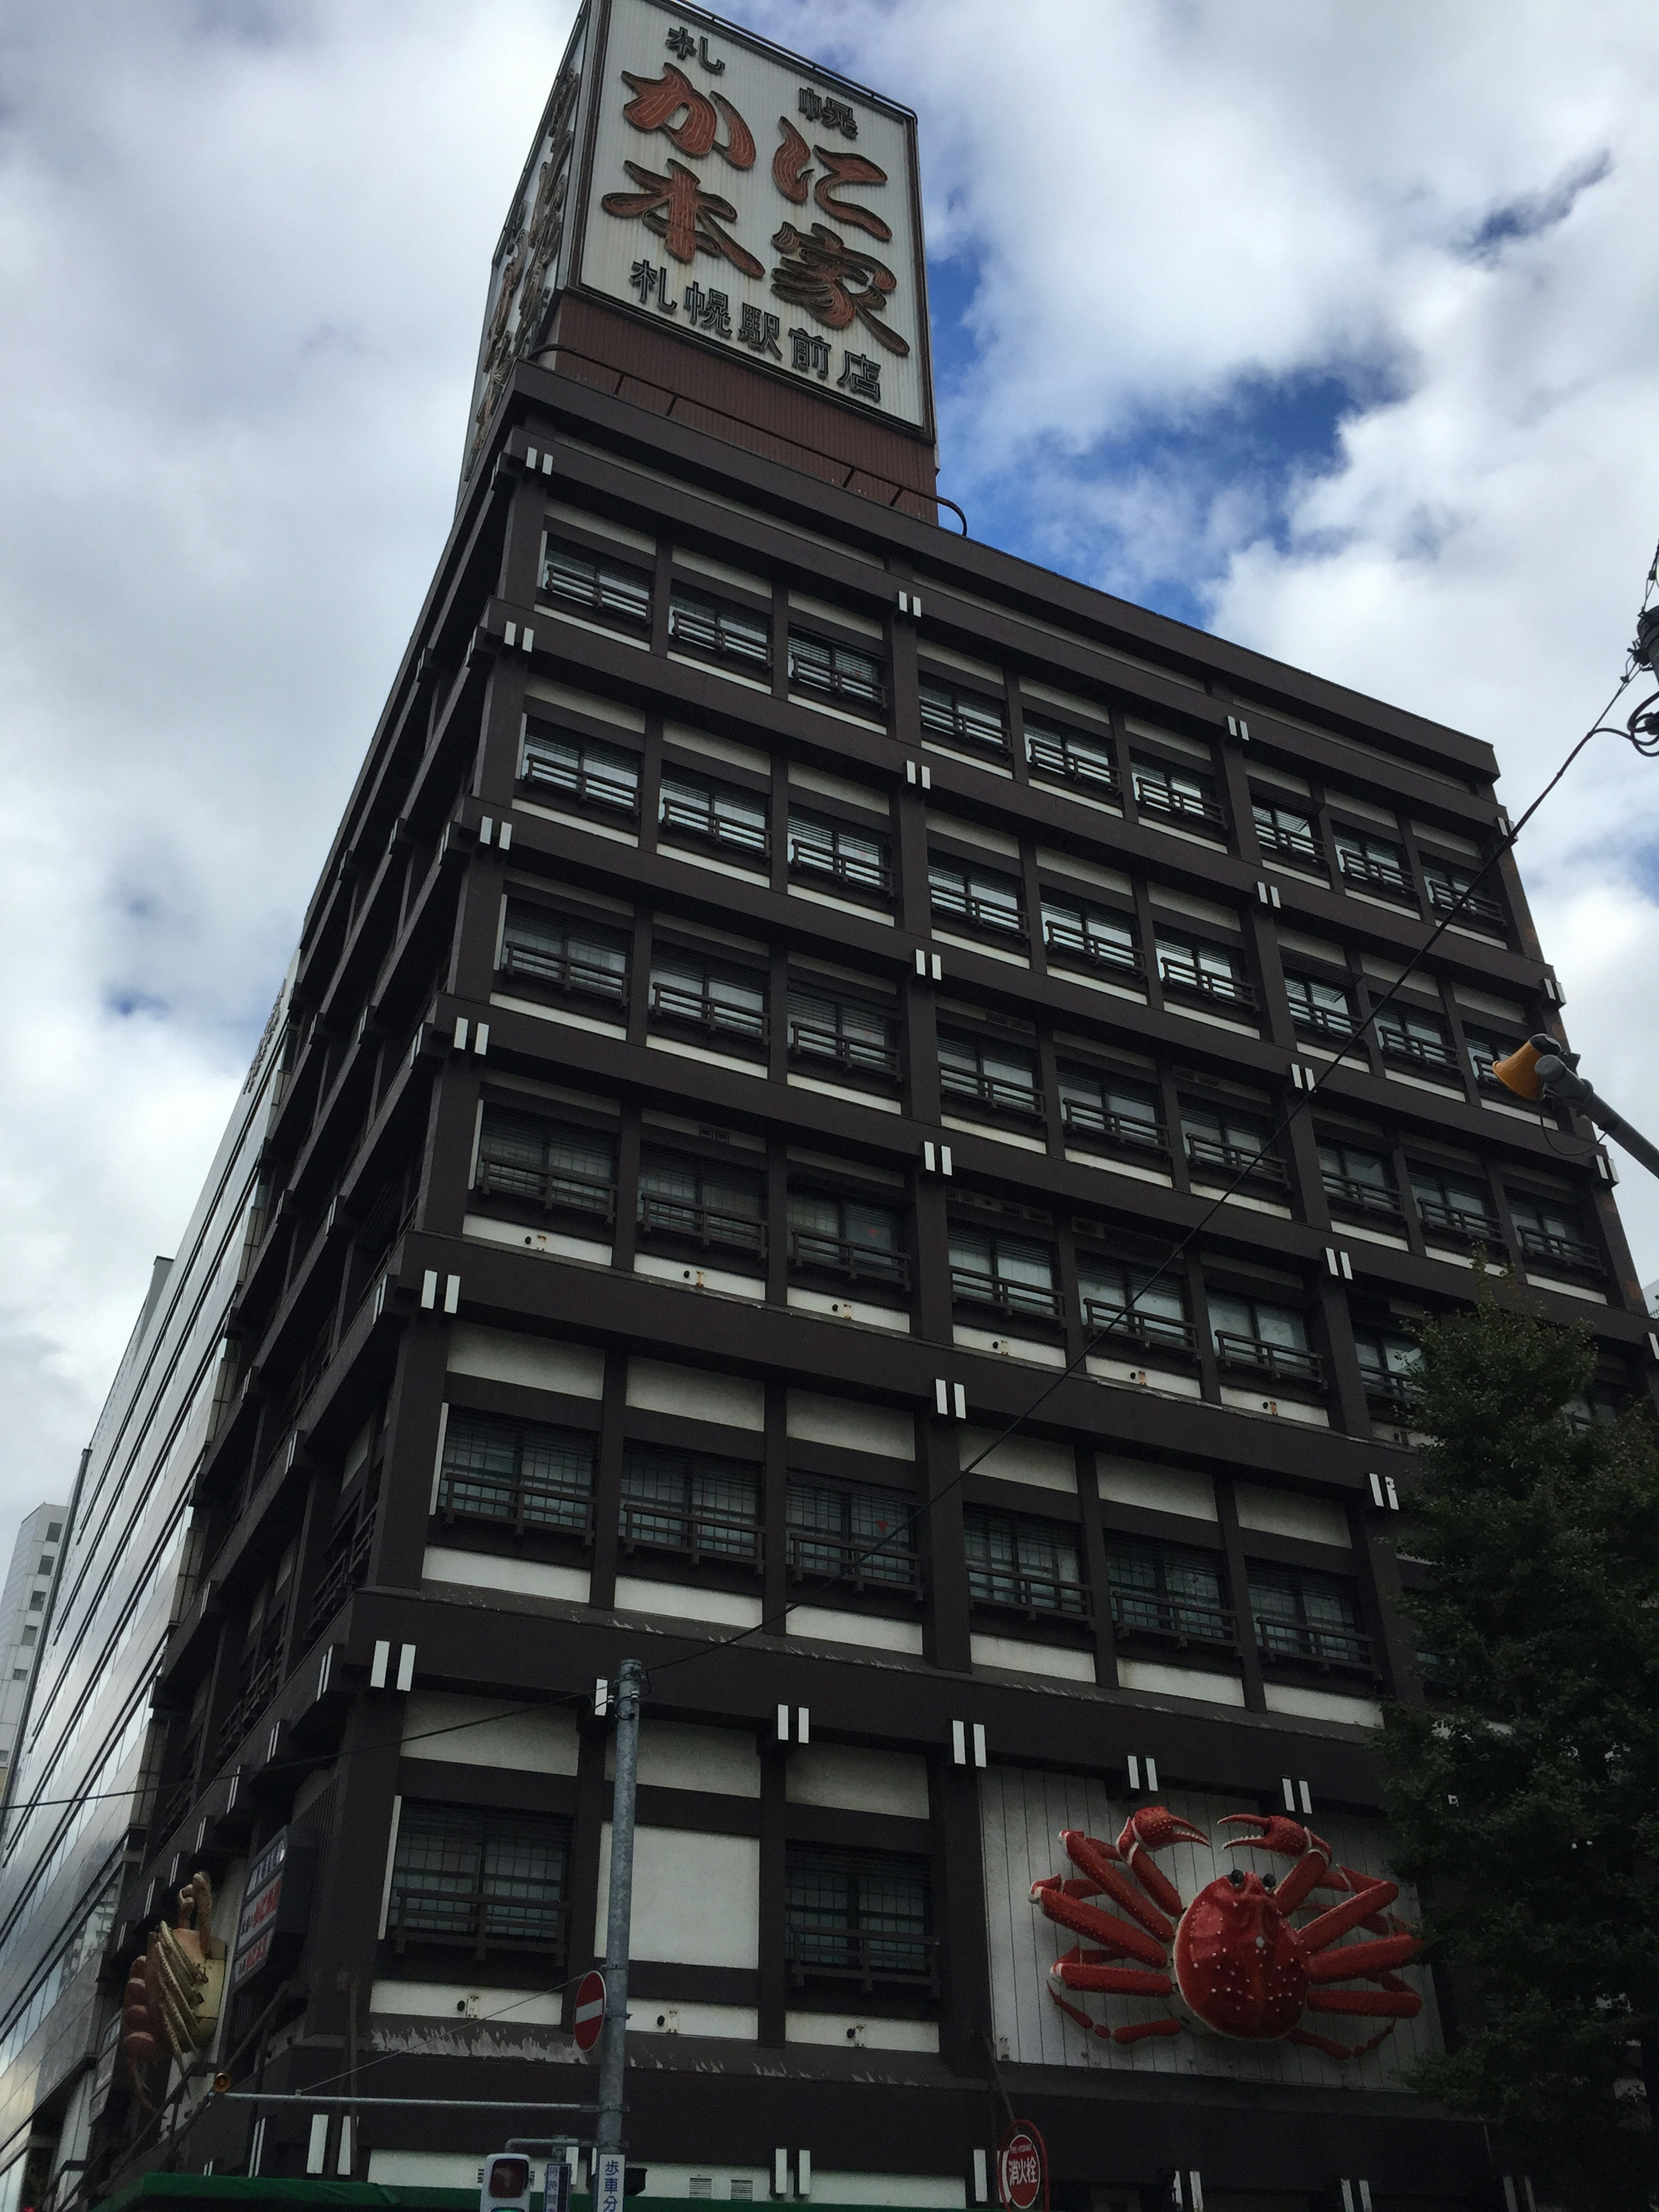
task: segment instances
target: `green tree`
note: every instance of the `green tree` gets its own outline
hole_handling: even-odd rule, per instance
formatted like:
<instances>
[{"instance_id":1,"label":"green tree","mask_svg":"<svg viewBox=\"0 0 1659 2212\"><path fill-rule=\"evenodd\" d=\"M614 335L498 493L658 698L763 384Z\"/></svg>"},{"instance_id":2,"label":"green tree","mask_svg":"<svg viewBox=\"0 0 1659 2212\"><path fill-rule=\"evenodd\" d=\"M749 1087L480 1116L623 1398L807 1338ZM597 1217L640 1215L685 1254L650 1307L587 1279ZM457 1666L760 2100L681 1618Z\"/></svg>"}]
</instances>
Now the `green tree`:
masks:
<instances>
[{"instance_id":1,"label":"green tree","mask_svg":"<svg viewBox=\"0 0 1659 2212\"><path fill-rule=\"evenodd\" d=\"M1651 2113L1659 2112L1659 1442L1644 1410L1605 1425L1573 1418L1595 1364L1589 1328L1558 1328L1517 1308L1511 1294L1481 1281L1474 1310L1423 1326L1420 1425L1431 1438L1401 1548L1427 1563L1434 1589L1406 1599L1435 1692L1429 1706L1392 1706L1383 1735L1387 1796L1401 1871L1426 1888L1426 1933L1471 2001L1461 2007L1459 2048L1421 2064L1416 2086L1451 2108L1499 2126L1529 2171L1553 2175L1562 2202L1607 2212L1653 2204L1659 2169Z\"/></svg>"}]
</instances>

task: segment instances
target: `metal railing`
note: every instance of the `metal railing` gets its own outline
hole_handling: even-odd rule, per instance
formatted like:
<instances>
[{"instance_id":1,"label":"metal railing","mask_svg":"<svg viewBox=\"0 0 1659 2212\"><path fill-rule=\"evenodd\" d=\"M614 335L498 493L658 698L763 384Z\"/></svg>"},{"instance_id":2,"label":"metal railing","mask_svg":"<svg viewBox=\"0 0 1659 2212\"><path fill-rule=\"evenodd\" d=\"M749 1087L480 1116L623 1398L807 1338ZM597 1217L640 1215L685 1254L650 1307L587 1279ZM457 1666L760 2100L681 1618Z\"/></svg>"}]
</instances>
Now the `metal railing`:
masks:
<instances>
[{"instance_id":1,"label":"metal railing","mask_svg":"<svg viewBox=\"0 0 1659 2212\"><path fill-rule=\"evenodd\" d=\"M1271 854L1294 864L1324 871L1326 865L1324 848L1316 835L1291 830L1277 823L1263 823L1258 820L1255 825L1259 845L1264 853Z\"/></svg>"},{"instance_id":2,"label":"metal railing","mask_svg":"<svg viewBox=\"0 0 1659 2212\"><path fill-rule=\"evenodd\" d=\"M1354 1177L1327 1170L1322 1172L1322 1186L1329 1200L1369 1215L1395 1220L1403 1219L1403 1206L1395 1191Z\"/></svg>"},{"instance_id":3,"label":"metal railing","mask_svg":"<svg viewBox=\"0 0 1659 2212\"><path fill-rule=\"evenodd\" d=\"M1357 1630L1308 1625L1258 1613L1255 1621L1258 1648L1265 1657L1311 1662L1322 1668L1376 1673L1372 1639Z\"/></svg>"},{"instance_id":4,"label":"metal railing","mask_svg":"<svg viewBox=\"0 0 1659 2212\"><path fill-rule=\"evenodd\" d=\"M910 1287L909 1261L907 1254L887 1248L815 1231L793 1230L787 1236L787 1259L791 1267L831 1272L849 1281L872 1282L902 1290Z\"/></svg>"},{"instance_id":5,"label":"metal railing","mask_svg":"<svg viewBox=\"0 0 1659 2212\"><path fill-rule=\"evenodd\" d=\"M972 703L940 694L931 694L924 686L919 700L921 726L926 731L989 750L1006 751L1007 745L1006 732L1000 716L990 710L975 708Z\"/></svg>"},{"instance_id":6,"label":"metal railing","mask_svg":"<svg viewBox=\"0 0 1659 2212\"><path fill-rule=\"evenodd\" d=\"M787 678L791 688L817 693L839 701L849 707L886 708L887 688L878 666L872 662L869 671L828 665L800 653L799 641L791 638Z\"/></svg>"},{"instance_id":7,"label":"metal railing","mask_svg":"<svg viewBox=\"0 0 1659 2212\"><path fill-rule=\"evenodd\" d=\"M744 1565L760 1572L763 1564L763 1534L757 1521L690 1508L685 1509L624 1499L620 1510L620 1541L624 1552L641 1548L673 1553L696 1565L706 1561Z\"/></svg>"},{"instance_id":8,"label":"metal railing","mask_svg":"<svg viewBox=\"0 0 1659 2212\"><path fill-rule=\"evenodd\" d=\"M1218 1355L1223 1365L1265 1374L1274 1381L1290 1381L1322 1389L1324 1382L1322 1361L1318 1354L1232 1332L1216 1331L1214 1340Z\"/></svg>"},{"instance_id":9,"label":"metal railing","mask_svg":"<svg viewBox=\"0 0 1659 2212\"><path fill-rule=\"evenodd\" d=\"M763 1256L767 1243L765 1223L756 1218L733 1215L718 1208L643 1193L640 1194L636 1213L640 1227L647 1233L672 1236L704 1247L738 1249Z\"/></svg>"},{"instance_id":10,"label":"metal railing","mask_svg":"<svg viewBox=\"0 0 1659 2212\"><path fill-rule=\"evenodd\" d=\"M659 821L662 827L678 835L694 837L756 857L764 857L770 848L767 826L720 813L712 804L704 805L665 795L659 800Z\"/></svg>"},{"instance_id":11,"label":"metal railing","mask_svg":"<svg viewBox=\"0 0 1659 2212\"><path fill-rule=\"evenodd\" d=\"M1026 740L1029 762L1038 772L1086 788L1102 795L1115 798L1119 793L1119 780L1115 765L1095 750L1028 732Z\"/></svg>"},{"instance_id":12,"label":"metal railing","mask_svg":"<svg viewBox=\"0 0 1659 2212\"><path fill-rule=\"evenodd\" d=\"M227 1713L217 1734L215 1757L222 1764L234 1750L277 1692L283 1679L283 1654L280 1645L256 1666L246 1686Z\"/></svg>"},{"instance_id":13,"label":"metal railing","mask_svg":"<svg viewBox=\"0 0 1659 2212\"><path fill-rule=\"evenodd\" d=\"M1195 1350L1195 1334L1190 1323L1131 1309L1125 1310L1121 1298L1085 1296L1082 1302L1085 1322L1092 1331L1136 1342L1149 1351L1189 1355Z\"/></svg>"},{"instance_id":14,"label":"metal railing","mask_svg":"<svg viewBox=\"0 0 1659 2212\"><path fill-rule=\"evenodd\" d=\"M806 1021L791 1018L788 1024L788 1050L793 1056L831 1060L848 1069L897 1080L901 1073L901 1058L897 1048Z\"/></svg>"},{"instance_id":15,"label":"metal railing","mask_svg":"<svg viewBox=\"0 0 1659 2212\"><path fill-rule=\"evenodd\" d=\"M770 644L763 623L758 618L746 620L721 610L690 605L679 599L671 599L668 635L672 643L717 658L735 660L761 671L769 671L771 662Z\"/></svg>"},{"instance_id":16,"label":"metal railing","mask_svg":"<svg viewBox=\"0 0 1659 2212\"><path fill-rule=\"evenodd\" d=\"M1184 1139L1187 1158L1192 1167L1218 1170L1231 1175L1243 1175L1261 1182L1283 1187L1288 1180L1285 1164L1276 1154L1188 1132Z\"/></svg>"},{"instance_id":17,"label":"metal railing","mask_svg":"<svg viewBox=\"0 0 1659 2212\"><path fill-rule=\"evenodd\" d=\"M1419 1390L1413 1378L1405 1373L1379 1372L1362 1369L1363 1385L1367 1401L1372 1411L1403 1419L1413 1413Z\"/></svg>"},{"instance_id":18,"label":"metal railing","mask_svg":"<svg viewBox=\"0 0 1659 2212\"><path fill-rule=\"evenodd\" d=\"M1044 1105L1034 1085L1030 1086L982 1073L972 1073L941 1066L940 1073L941 1092L945 1097L973 1101L985 1107L1039 1121L1046 1118Z\"/></svg>"},{"instance_id":19,"label":"metal railing","mask_svg":"<svg viewBox=\"0 0 1659 2212\"><path fill-rule=\"evenodd\" d=\"M1600 1275L1604 1273L1603 1259L1595 1246L1587 1242L1516 1224L1516 1237L1523 1257L1556 1264L1577 1272Z\"/></svg>"},{"instance_id":20,"label":"metal railing","mask_svg":"<svg viewBox=\"0 0 1659 2212\"><path fill-rule=\"evenodd\" d=\"M699 1027L712 1034L736 1036L753 1043L764 1043L768 1035L768 1019L763 1006L744 1005L720 997L708 988L700 990L653 978L649 989L649 1012L654 1019L675 1020Z\"/></svg>"},{"instance_id":21,"label":"metal railing","mask_svg":"<svg viewBox=\"0 0 1659 2212\"><path fill-rule=\"evenodd\" d=\"M1355 1022L1352 1012L1311 1006L1297 1006L1292 1004L1292 1020L1297 1029L1310 1030L1316 1034L1346 1040L1354 1034Z\"/></svg>"},{"instance_id":22,"label":"metal railing","mask_svg":"<svg viewBox=\"0 0 1659 2212\"><path fill-rule=\"evenodd\" d=\"M1133 778L1135 800L1139 811L1196 824L1218 836L1224 836L1228 819L1224 807L1215 800L1185 791L1137 770Z\"/></svg>"},{"instance_id":23,"label":"metal railing","mask_svg":"<svg viewBox=\"0 0 1659 2212\"><path fill-rule=\"evenodd\" d=\"M567 764L527 750L520 781L533 788L555 790L581 803L635 816L639 809L638 781L580 764Z\"/></svg>"},{"instance_id":24,"label":"metal railing","mask_svg":"<svg viewBox=\"0 0 1659 2212\"><path fill-rule=\"evenodd\" d=\"M921 1598L923 1594L920 1561L915 1552L903 1546L874 1547L869 1539L837 1538L791 1528L786 1535L786 1568L791 1579L830 1579L860 1590L867 1588Z\"/></svg>"},{"instance_id":25,"label":"metal railing","mask_svg":"<svg viewBox=\"0 0 1659 2212\"><path fill-rule=\"evenodd\" d=\"M387 1908L386 1933L397 1954L403 1954L409 1942L466 1949L481 1960L491 1950L514 1949L545 1954L562 1964L568 1949L569 1908L564 1903L483 1892L459 1893L446 1888L394 1886Z\"/></svg>"},{"instance_id":26,"label":"metal railing","mask_svg":"<svg viewBox=\"0 0 1659 2212\"><path fill-rule=\"evenodd\" d=\"M615 1218L617 1195L616 1185L555 1169L539 1169L515 1163L491 1159L486 1156L480 1158L475 1188L479 1195L527 1199L544 1211L574 1212L609 1223Z\"/></svg>"},{"instance_id":27,"label":"metal railing","mask_svg":"<svg viewBox=\"0 0 1659 2212\"><path fill-rule=\"evenodd\" d=\"M1143 1637L1178 1647L1194 1643L1237 1650L1237 1638L1236 1616L1231 1609L1191 1600L1152 1593L1130 1586L1114 1584L1110 1590L1110 1616L1118 1638Z\"/></svg>"},{"instance_id":28,"label":"metal railing","mask_svg":"<svg viewBox=\"0 0 1659 2212\"><path fill-rule=\"evenodd\" d=\"M539 588L542 594L614 620L643 627L649 623L650 584L623 571L580 560L562 566L554 559L544 563Z\"/></svg>"},{"instance_id":29,"label":"metal railing","mask_svg":"<svg viewBox=\"0 0 1659 2212\"><path fill-rule=\"evenodd\" d=\"M1151 1152L1165 1158L1170 1148L1162 1128L1158 1123L1068 1097L1061 1102L1062 1121L1066 1128L1094 1136L1123 1150Z\"/></svg>"},{"instance_id":30,"label":"metal railing","mask_svg":"<svg viewBox=\"0 0 1659 2212\"><path fill-rule=\"evenodd\" d=\"M970 1601L975 1605L1018 1612L1030 1620L1040 1616L1060 1616L1079 1622L1093 1619L1092 1594L1086 1584L1069 1578L1020 1569L988 1565L969 1559L968 1570Z\"/></svg>"},{"instance_id":31,"label":"metal railing","mask_svg":"<svg viewBox=\"0 0 1659 2212\"><path fill-rule=\"evenodd\" d=\"M957 891L935 884L929 890L933 915L963 921L982 933L1016 938L1023 941L1028 936L1025 922L1017 905L995 898L988 898L964 891Z\"/></svg>"},{"instance_id":32,"label":"metal railing","mask_svg":"<svg viewBox=\"0 0 1659 2212\"><path fill-rule=\"evenodd\" d=\"M350 1592L362 1585L367 1577L374 1528L374 1514L371 1507L354 1523L348 1523L333 1534L325 1554L310 1614L308 1634L313 1635L334 1616Z\"/></svg>"},{"instance_id":33,"label":"metal railing","mask_svg":"<svg viewBox=\"0 0 1659 2212\"><path fill-rule=\"evenodd\" d=\"M1465 890L1445 879L1431 876L1427 878L1429 904L1437 911L1486 921L1502 931L1507 928L1507 917L1500 902L1473 890Z\"/></svg>"},{"instance_id":34,"label":"metal railing","mask_svg":"<svg viewBox=\"0 0 1659 2212\"><path fill-rule=\"evenodd\" d=\"M1043 942L1049 953L1085 961L1089 964L1137 975L1144 975L1144 958L1139 949L1132 944L1121 944L1104 937L1096 935L1080 926L1046 917L1043 925Z\"/></svg>"},{"instance_id":35,"label":"metal railing","mask_svg":"<svg viewBox=\"0 0 1659 2212\"><path fill-rule=\"evenodd\" d=\"M990 1309L1012 1317L1059 1321L1063 1311L1059 1292L1006 1279L953 1264L951 1269L952 1297L957 1302Z\"/></svg>"},{"instance_id":36,"label":"metal railing","mask_svg":"<svg viewBox=\"0 0 1659 2212\"><path fill-rule=\"evenodd\" d=\"M788 844L788 865L791 870L800 873L824 875L855 889L873 891L884 897L890 896L893 887L892 872L885 862L870 860L793 836Z\"/></svg>"},{"instance_id":37,"label":"metal railing","mask_svg":"<svg viewBox=\"0 0 1659 2212\"><path fill-rule=\"evenodd\" d=\"M1418 1214L1425 1229L1472 1242L1480 1241L1491 1244L1498 1243L1502 1237L1501 1224L1493 1217L1478 1208L1460 1206L1418 1195L1416 1200Z\"/></svg>"},{"instance_id":38,"label":"metal railing","mask_svg":"<svg viewBox=\"0 0 1659 2212\"><path fill-rule=\"evenodd\" d=\"M1166 953L1160 953L1158 959L1159 977L1165 988L1189 993L1213 1002L1254 1011L1258 1004L1253 986L1237 977L1201 969L1196 963Z\"/></svg>"},{"instance_id":39,"label":"metal railing","mask_svg":"<svg viewBox=\"0 0 1659 2212\"><path fill-rule=\"evenodd\" d=\"M1378 1045L1384 1058L1402 1060L1420 1066L1458 1072L1458 1063L1449 1044L1443 1040L1418 1036L1379 1021L1376 1025Z\"/></svg>"},{"instance_id":40,"label":"metal railing","mask_svg":"<svg viewBox=\"0 0 1659 2212\"><path fill-rule=\"evenodd\" d=\"M823 1928L790 1920L785 1927L785 1956L791 1981L798 1988L809 1979L830 1978L853 1982L866 1992L876 1986L896 1984L939 1990L939 1939L927 1936Z\"/></svg>"},{"instance_id":41,"label":"metal railing","mask_svg":"<svg viewBox=\"0 0 1659 2212\"><path fill-rule=\"evenodd\" d=\"M436 1511L447 1522L459 1518L483 1520L512 1527L516 1535L530 1529L576 1534L591 1542L594 1531L592 1492L589 1486L522 1476L509 1476L445 1468L440 1480Z\"/></svg>"},{"instance_id":42,"label":"metal railing","mask_svg":"<svg viewBox=\"0 0 1659 2212\"><path fill-rule=\"evenodd\" d=\"M503 973L528 979L565 994L604 999L620 1005L626 1003L628 988L626 968L619 954L617 966L598 963L567 951L544 950L509 941L504 947L501 963Z\"/></svg>"},{"instance_id":43,"label":"metal railing","mask_svg":"<svg viewBox=\"0 0 1659 2212\"><path fill-rule=\"evenodd\" d=\"M1344 878L1385 892L1402 902L1416 904L1416 893L1409 878L1401 865L1376 860L1364 854L1338 848L1339 869Z\"/></svg>"}]
</instances>

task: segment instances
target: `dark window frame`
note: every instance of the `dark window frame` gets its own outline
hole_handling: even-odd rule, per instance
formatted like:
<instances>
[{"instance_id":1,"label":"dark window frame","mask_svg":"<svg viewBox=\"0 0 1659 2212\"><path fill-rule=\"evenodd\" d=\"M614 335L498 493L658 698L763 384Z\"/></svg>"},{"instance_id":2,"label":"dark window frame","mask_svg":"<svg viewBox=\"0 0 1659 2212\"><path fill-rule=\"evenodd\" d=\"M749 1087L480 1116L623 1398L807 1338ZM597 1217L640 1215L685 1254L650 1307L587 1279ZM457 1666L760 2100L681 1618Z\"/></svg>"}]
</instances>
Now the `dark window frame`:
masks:
<instances>
[{"instance_id":1,"label":"dark window frame","mask_svg":"<svg viewBox=\"0 0 1659 2212\"><path fill-rule=\"evenodd\" d=\"M538 604L578 608L611 628L647 631L650 624L653 577L651 571L605 553L546 534L538 566Z\"/></svg>"}]
</instances>

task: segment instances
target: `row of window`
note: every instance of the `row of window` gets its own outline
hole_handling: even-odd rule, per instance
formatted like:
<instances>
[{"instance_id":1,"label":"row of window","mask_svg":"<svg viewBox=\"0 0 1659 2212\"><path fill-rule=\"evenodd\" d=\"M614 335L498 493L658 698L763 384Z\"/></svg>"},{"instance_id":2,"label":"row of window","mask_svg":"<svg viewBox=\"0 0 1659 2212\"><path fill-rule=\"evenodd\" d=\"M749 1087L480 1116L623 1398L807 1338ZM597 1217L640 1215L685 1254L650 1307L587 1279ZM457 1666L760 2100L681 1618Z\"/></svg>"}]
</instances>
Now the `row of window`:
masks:
<instances>
[{"instance_id":1,"label":"row of window","mask_svg":"<svg viewBox=\"0 0 1659 2212\"><path fill-rule=\"evenodd\" d=\"M1251 811L1260 850L1273 863L1358 888L1364 894L1417 909L1422 902L1406 844L1369 826L1259 786L1251 792ZM543 561L542 592L551 604L623 629L648 629L653 580L642 568L570 545L549 544ZM762 611L676 583L671 592L667 629L672 647L770 682L773 661L770 624ZM792 619L786 639L787 688L884 721L890 704L887 665L878 654L799 629ZM1230 822L1212 775L1130 748L1128 784L1139 815L1224 843ZM1028 714L1023 716L1025 758L1033 775L1121 806L1123 779L1111 738ZM1000 698L924 672L917 684L920 721L927 736L976 756L1006 759L1011 749L1007 711ZM1507 927L1504 907L1479 867L1425 851L1421 855L1422 896L1432 912L1457 911L1465 922L1503 934ZM1330 806L1341 815L1341 794L1331 793Z\"/></svg>"},{"instance_id":2,"label":"row of window","mask_svg":"<svg viewBox=\"0 0 1659 2212\"><path fill-rule=\"evenodd\" d=\"M440 1516L591 1540L597 1446L590 1434L453 1407L447 1423L438 1498ZM624 1453L618 1528L623 1552L659 1553L687 1562L758 1571L763 1563L763 1481L755 1467L698 1452L630 1443ZM917 1505L907 1493L791 1475L787 1485L786 1567L791 1578L915 1598L922 1595ZM1124 1637L1237 1649L1237 1630L1217 1555L1113 1533L1107 1536L1108 1592L1113 1624ZM1073 1527L970 1505L963 1513L969 1594L976 1606L1041 1619L1091 1620L1095 1608ZM1256 1643L1265 1656L1369 1670L1373 1661L1351 1582L1262 1562L1250 1563L1247 1598Z\"/></svg>"},{"instance_id":3,"label":"row of window","mask_svg":"<svg viewBox=\"0 0 1659 2212\"><path fill-rule=\"evenodd\" d=\"M478 1959L506 1950L544 1954L559 1965L568 1956L572 1844L569 1822L556 1817L410 1800L402 1806L388 1901L386 1936L397 1953L430 1948L461 1949ZM823 1979L937 1987L929 1862L918 1856L790 1844L786 1847L785 1954L794 1982Z\"/></svg>"}]
</instances>

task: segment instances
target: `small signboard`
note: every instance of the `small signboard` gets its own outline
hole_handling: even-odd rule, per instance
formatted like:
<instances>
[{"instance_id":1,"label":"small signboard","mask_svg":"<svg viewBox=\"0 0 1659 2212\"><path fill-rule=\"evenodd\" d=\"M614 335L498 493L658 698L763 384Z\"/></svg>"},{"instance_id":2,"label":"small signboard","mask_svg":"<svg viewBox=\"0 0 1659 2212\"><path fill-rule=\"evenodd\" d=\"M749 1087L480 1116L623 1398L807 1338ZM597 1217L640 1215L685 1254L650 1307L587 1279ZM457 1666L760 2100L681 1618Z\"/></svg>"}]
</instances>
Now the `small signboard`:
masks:
<instances>
[{"instance_id":1,"label":"small signboard","mask_svg":"<svg viewBox=\"0 0 1659 2212\"><path fill-rule=\"evenodd\" d=\"M280 1940L303 1934L309 1902L310 1880L314 1863L314 1848L310 1835L285 1827L271 1838L251 1867L240 1914L230 1967L229 1985L233 1993L242 1989L266 1967Z\"/></svg>"},{"instance_id":2,"label":"small signboard","mask_svg":"<svg viewBox=\"0 0 1659 2212\"><path fill-rule=\"evenodd\" d=\"M605 1986L602 1975L597 1972L590 1972L583 1977L575 1991L573 2018L574 2039L579 2051L584 2053L591 2051L599 2040L602 2030L605 1996Z\"/></svg>"},{"instance_id":3,"label":"small signboard","mask_svg":"<svg viewBox=\"0 0 1659 2212\"><path fill-rule=\"evenodd\" d=\"M1028 2123L1012 2123L1006 2132L999 2147L997 2169L999 2202L1006 2212L1034 2212L1040 2204L1046 2212L1048 2203L1048 2180L1046 2148L1038 2131Z\"/></svg>"},{"instance_id":4,"label":"small signboard","mask_svg":"<svg viewBox=\"0 0 1659 2212\"><path fill-rule=\"evenodd\" d=\"M625 2154L620 2152L603 2151L596 2154L593 2172L592 2212L623 2212L627 2179Z\"/></svg>"}]
</instances>

